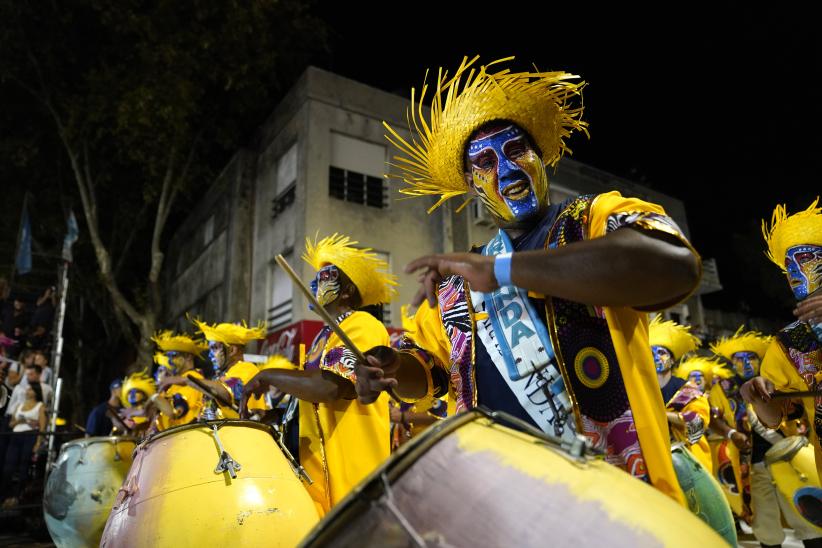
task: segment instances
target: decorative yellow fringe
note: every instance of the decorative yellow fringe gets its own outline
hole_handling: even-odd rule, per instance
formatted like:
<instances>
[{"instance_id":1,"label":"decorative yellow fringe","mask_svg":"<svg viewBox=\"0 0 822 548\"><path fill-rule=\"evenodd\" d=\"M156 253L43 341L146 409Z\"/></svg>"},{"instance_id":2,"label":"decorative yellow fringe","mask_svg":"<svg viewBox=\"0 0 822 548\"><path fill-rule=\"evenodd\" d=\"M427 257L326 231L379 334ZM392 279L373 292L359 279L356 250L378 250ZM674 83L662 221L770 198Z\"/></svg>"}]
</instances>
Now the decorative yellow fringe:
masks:
<instances>
[{"instance_id":1,"label":"decorative yellow fringe","mask_svg":"<svg viewBox=\"0 0 822 548\"><path fill-rule=\"evenodd\" d=\"M411 90L411 106L407 113L408 126L413 134L409 142L385 121L386 139L400 150L402 155L394 157L395 162L388 164L398 171L385 177L403 180L408 186L401 189L402 193L412 196L439 195L439 200L428 210L429 214L449 199L469 192L464 177L464 155L469 136L484 124L500 120L513 122L527 131L541 151L543 162L552 168L565 153L571 153L564 140L577 130L588 136L587 123L581 120L583 111L582 94L585 82L570 82L580 77L564 72L512 72L506 68L491 72L500 64L512 61L515 57L508 57L477 67L478 55L470 59L465 57L453 76L440 67L431 99L430 119L426 121L423 105L429 90L427 71L418 99L415 88Z\"/></svg>"},{"instance_id":2,"label":"decorative yellow fringe","mask_svg":"<svg viewBox=\"0 0 822 548\"><path fill-rule=\"evenodd\" d=\"M691 372L696 371L700 371L705 377L707 386L710 387L712 383L715 368L722 368L722 363L714 358L709 358L701 356L692 356L682 361L673 373L678 377L687 380Z\"/></svg>"},{"instance_id":3,"label":"decorative yellow fringe","mask_svg":"<svg viewBox=\"0 0 822 548\"><path fill-rule=\"evenodd\" d=\"M818 207L820 197L817 197L807 209L789 216L785 205L777 205L772 215L771 224L769 229L765 220L762 221L762 232L768 247L766 253L767 257L785 272L785 260L787 249L800 244L822 245L822 208Z\"/></svg>"},{"instance_id":4,"label":"decorative yellow fringe","mask_svg":"<svg viewBox=\"0 0 822 548\"><path fill-rule=\"evenodd\" d=\"M147 398L153 395L156 391L156 387L153 378L149 376L146 370L133 373L125 378L122 386L120 399L123 406L127 408L131 407L128 401L128 394L133 388L144 392Z\"/></svg>"},{"instance_id":5,"label":"decorative yellow fringe","mask_svg":"<svg viewBox=\"0 0 822 548\"><path fill-rule=\"evenodd\" d=\"M162 352L168 352L172 351L189 353L195 355L199 355L208 348L204 341L196 340L185 334L174 335L171 330L159 331L152 339Z\"/></svg>"},{"instance_id":6,"label":"decorative yellow fringe","mask_svg":"<svg viewBox=\"0 0 822 548\"><path fill-rule=\"evenodd\" d=\"M757 354L761 360L764 356L774 337L767 336L755 331L743 332L744 326L740 326L733 336L722 338L711 344L710 349L716 354L730 360L735 353L745 351L753 352Z\"/></svg>"},{"instance_id":7,"label":"decorative yellow fringe","mask_svg":"<svg viewBox=\"0 0 822 548\"><path fill-rule=\"evenodd\" d=\"M669 320L663 320L661 315L654 317L649 326L649 342L651 346L662 346L671 351L675 360L681 359L684 355L697 349L701 344L700 339L694 335L690 333L690 326L683 326Z\"/></svg>"},{"instance_id":8,"label":"decorative yellow fringe","mask_svg":"<svg viewBox=\"0 0 822 548\"><path fill-rule=\"evenodd\" d=\"M305 252L302 257L316 272L323 267L332 264L336 266L348 276L357 288L361 297L363 306L389 302L397 292L395 288L398 284L395 276L388 273L389 265L378 257L370 248L359 249L354 246L359 242L353 241L348 237L337 233L317 241L317 235L312 243L311 238L306 239Z\"/></svg>"},{"instance_id":9,"label":"decorative yellow fringe","mask_svg":"<svg viewBox=\"0 0 822 548\"><path fill-rule=\"evenodd\" d=\"M192 319L192 321L207 341L219 342L224 344L245 346L248 342L265 338L265 322L260 322L255 328L249 328L244 320L241 324L227 323L223 323L212 325L202 322L197 319Z\"/></svg>"}]
</instances>

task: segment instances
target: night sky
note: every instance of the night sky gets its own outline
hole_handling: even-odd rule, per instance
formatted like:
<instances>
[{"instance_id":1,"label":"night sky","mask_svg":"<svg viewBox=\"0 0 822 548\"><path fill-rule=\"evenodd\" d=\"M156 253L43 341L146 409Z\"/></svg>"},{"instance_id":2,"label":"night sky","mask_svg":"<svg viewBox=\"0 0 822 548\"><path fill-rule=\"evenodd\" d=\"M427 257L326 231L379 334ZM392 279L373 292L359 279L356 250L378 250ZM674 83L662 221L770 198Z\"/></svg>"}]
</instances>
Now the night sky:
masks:
<instances>
[{"instance_id":1,"label":"night sky","mask_svg":"<svg viewBox=\"0 0 822 548\"><path fill-rule=\"evenodd\" d=\"M535 62L543 70L565 70L580 75L590 84L585 92L586 116L591 132L590 142L579 136L572 139L573 158L685 200L694 243L703 256L717 258L724 291L705 298L706 305L779 318L789 316L791 295L777 268L766 260L759 222L770 215L776 202L787 203L791 212L805 208L819 192L820 104L820 33L810 12L789 11L791 4L776 4L767 9L725 4L657 4L653 10L643 7L594 8L593 3L579 3L582 10L541 2L539 13L519 3L499 4L474 3L458 9L453 3L393 3L372 7L339 2L321 2L318 8L333 29L326 69L407 97L411 86L419 86L426 68L455 67L464 55L480 54L483 61L516 54L520 70Z\"/></svg>"}]
</instances>

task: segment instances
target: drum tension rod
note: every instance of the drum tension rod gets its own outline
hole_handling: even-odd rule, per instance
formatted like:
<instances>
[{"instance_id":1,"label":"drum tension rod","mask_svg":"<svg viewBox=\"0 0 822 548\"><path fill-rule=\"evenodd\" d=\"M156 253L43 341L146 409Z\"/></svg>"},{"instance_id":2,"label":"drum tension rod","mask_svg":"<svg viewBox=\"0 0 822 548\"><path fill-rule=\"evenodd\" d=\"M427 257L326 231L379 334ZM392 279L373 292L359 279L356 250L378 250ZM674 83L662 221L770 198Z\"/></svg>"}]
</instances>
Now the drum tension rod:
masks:
<instances>
[{"instance_id":1,"label":"drum tension rod","mask_svg":"<svg viewBox=\"0 0 822 548\"><path fill-rule=\"evenodd\" d=\"M236 479L237 475L236 472L241 471L241 465L230 456L224 448L218 434L218 427L216 424L212 424L213 436L218 446L220 453L220 459L214 471L216 475L228 471L232 479Z\"/></svg>"}]
</instances>

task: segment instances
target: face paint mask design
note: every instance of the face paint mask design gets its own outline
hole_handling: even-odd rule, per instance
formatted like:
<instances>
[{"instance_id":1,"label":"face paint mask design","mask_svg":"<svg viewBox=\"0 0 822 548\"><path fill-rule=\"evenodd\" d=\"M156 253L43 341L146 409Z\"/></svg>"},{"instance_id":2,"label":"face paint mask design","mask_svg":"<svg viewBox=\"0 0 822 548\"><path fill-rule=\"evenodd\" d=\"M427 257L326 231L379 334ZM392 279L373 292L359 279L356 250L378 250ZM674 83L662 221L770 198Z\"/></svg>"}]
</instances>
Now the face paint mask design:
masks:
<instances>
[{"instance_id":1,"label":"face paint mask design","mask_svg":"<svg viewBox=\"0 0 822 548\"><path fill-rule=\"evenodd\" d=\"M743 351L732 354L732 361L737 372L744 380L748 380L759 374L760 360L759 356L756 353L748 351Z\"/></svg>"},{"instance_id":2,"label":"face paint mask design","mask_svg":"<svg viewBox=\"0 0 822 548\"><path fill-rule=\"evenodd\" d=\"M224 366L226 359L226 348L222 343L209 341L209 359L211 362L215 372L220 371Z\"/></svg>"},{"instance_id":3,"label":"face paint mask design","mask_svg":"<svg viewBox=\"0 0 822 548\"><path fill-rule=\"evenodd\" d=\"M131 407L135 407L140 405L144 403L146 399L146 394L141 390L133 388L128 391L127 396L127 401Z\"/></svg>"},{"instance_id":4,"label":"face paint mask design","mask_svg":"<svg viewBox=\"0 0 822 548\"><path fill-rule=\"evenodd\" d=\"M492 134L470 140L468 147L469 165L471 171L473 186L479 198L491 214L505 223L525 221L541 211L548 203L548 180L544 165L536 150L532 147L525 132L519 127L511 125Z\"/></svg>"},{"instance_id":5,"label":"face paint mask design","mask_svg":"<svg viewBox=\"0 0 822 548\"><path fill-rule=\"evenodd\" d=\"M316 284L316 290L315 295L320 305L325 306L334 301L338 298L341 290L341 286L340 273L336 266L332 265L328 265L319 270L315 278Z\"/></svg>"},{"instance_id":6,"label":"face paint mask design","mask_svg":"<svg viewBox=\"0 0 822 548\"><path fill-rule=\"evenodd\" d=\"M159 385L165 378L172 375L168 368L164 366L158 366L154 376L155 383Z\"/></svg>"},{"instance_id":7,"label":"face paint mask design","mask_svg":"<svg viewBox=\"0 0 822 548\"><path fill-rule=\"evenodd\" d=\"M673 355L671 353L668 349L662 346L652 346L653 357L657 373L663 373L669 370L673 367L674 363Z\"/></svg>"},{"instance_id":8,"label":"face paint mask design","mask_svg":"<svg viewBox=\"0 0 822 548\"><path fill-rule=\"evenodd\" d=\"M701 391L705 392L706 386L705 377L701 371L692 371L689 375L688 380L694 383Z\"/></svg>"},{"instance_id":9,"label":"face paint mask design","mask_svg":"<svg viewBox=\"0 0 822 548\"><path fill-rule=\"evenodd\" d=\"M810 245L800 245L789 248L786 253L785 264L790 285L797 300L803 300L822 286L822 246Z\"/></svg>"}]
</instances>

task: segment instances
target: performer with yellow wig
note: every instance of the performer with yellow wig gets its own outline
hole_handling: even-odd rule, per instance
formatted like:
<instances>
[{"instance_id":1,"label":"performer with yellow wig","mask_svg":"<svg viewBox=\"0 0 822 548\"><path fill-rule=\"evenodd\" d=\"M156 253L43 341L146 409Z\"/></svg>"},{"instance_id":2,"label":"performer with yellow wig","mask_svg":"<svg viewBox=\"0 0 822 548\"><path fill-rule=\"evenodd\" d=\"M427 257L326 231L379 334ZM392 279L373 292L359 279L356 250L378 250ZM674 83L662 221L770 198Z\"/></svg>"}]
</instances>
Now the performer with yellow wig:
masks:
<instances>
[{"instance_id":1,"label":"performer with yellow wig","mask_svg":"<svg viewBox=\"0 0 822 548\"><path fill-rule=\"evenodd\" d=\"M150 407L151 399L156 393L156 387L153 379L144 370L127 375L121 386L121 402L123 407L119 414L124 417L124 424L131 430L133 435L140 437L146 433L150 425Z\"/></svg>"},{"instance_id":2,"label":"performer with yellow wig","mask_svg":"<svg viewBox=\"0 0 822 548\"><path fill-rule=\"evenodd\" d=\"M814 447L817 471L822 473L822 448L819 443L822 427L822 374L822 322L806 310L798 320L781 329L774 337L762 360L759 377L755 377L744 384L740 390L744 399L751 404L754 412L751 417L752 427L768 442L778 441L779 437L768 436L786 423L786 419L804 415L811 426L807 436ZM805 211L789 215L784 205L777 205L769 225L763 220L763 232L767 245L767 256L786 274L789 285L798 303L797 310L803 310L803 303L822 298L822 212L818 196ZM769 538L760 541L775 544L783 537L782 529L776 527L779 517L777 512L766 519L774 524L763 529ZM773 391L788 392L819 392L819 396L772 399ZM809 539L818 537L818 532L801 527L795 534L807 544ZM766 494L766 484L758 486L752 477L752 497L756 493ZM781 504L786 519L790 524L795 515ZM812 496L818 504L822 500L822 490L816 489ZM760 518L756 502L754 502L755 524ZM796 520L799 528L804 520ZM758 477L766 478L761 472ZM766 507L773 509L772 503Z\"/></svg>"},{"instance_id":3,"label":"performer with yellow wig","mask_svg":"<svg viewBox=\"0 0 822 548\"><path fill-rule=\"evenodd\" d=\"M225 401L232 405L239 405L242 398L244 386L257 374L258 368L253 364L242 360L245 347L250 341L264 338L265 330L263 326L251 328L244 324L223 323L212 325L193 319L193 323L203 335L207 343L209 359L214 369L213 377L202 381ZM202 416L207 419L237 418L238 414L228 405L211 400L204 404ZM263 398L252 398L248 403L248 408L254 412L265 413L266 406ZM174 385L179 386L190 384L186 377L177 376L164 382L164 388Z\"/></svg>"},{"instance_id":4,"label":"performer with yellow wig","mask_svg":"<svg viewBox=\"0 0 822 548\"><path fill-rule=\"evenodd\" d=\"M415 259L406 268L407 273L422 270L428 297L415 316L415 347L373 358L358 367L358 391L361 401L373 401L380 391L395 385L400 396L412 401L451 392L457 413L480 405L510 413L547 432L568 439L584 433L609 462L656 486L670 496L682 501L672 465L665 412L649 348L647 311L664 309L688 297L699 284L701 261L678 227L660 206L614 193L576 197L559 204L550 204L548 172L568 150L567 140L574 132L588 133L581 103L583 84L566 72L515 72L506 67L512 57L480 66L476 58L465 59L454 73L440 70L432 88L424 84L419 94L414 90L408 116L412 138L386 124L388 140L400 150L393 163L407 195L437 198L429 212L453 197L477 198L498 224L499 234L476 252L435 255ZM423 119L430 89L430 118Z\"/></svg>"},{"instance_id":5,"label":"performer with yellow wig","mask_svg":"<svg viewBox=\"0 0 822 548\"><path fill-rule=\"evenodd\" d=\"M152 338L165 359L165 365L161 365L158 369L165 369L167 375L162 381L158 380L158 396L154 401L161 413L155 419L157 428L161 431L171 427L190 423L199 418L204 406L204 394L195 388L178 382L190 378L204 379L202 373L195 368L195 358L200 356L208 347L202 342L193 340L190 336L183 334L174 335L171 331L162 331Z\"/></svg>"},{"instance_id":6,"label":"performer with yellow wig","mask_svg":"<svg viewBox=\"0 0 822 548\"><path fill-rule=\"evenodd\" d=\"M669 421L671 425L671 433L674 440L685 443L692 453L710 473L713 469L711 454L709 444L706 436L711 419L711 407L708 396L712 384L714 367L721 364L717 361L700 356L692 356L680 363L676 370L676 374L679 379L686 381L675 397L668 403Z\"/></svg>"},{"instance_id":7,"label":"performer with yellow wig","mask_svg":"<svg viewBox=\"0 0 822 548\"><path fill-rule=\"evenodd\" d=\"M272 387L300 399L300 461L314 482L308 490L321 512L325 513L389 456L390 446L388 396L382 395L376 405L362 405L356 399L354 368L356 358L326 325L315 338L300 370L273 368L263 370L247 384L245 397L260 396ZM372 315L359 309L367 306L389 302L395 292L396 278L387 272L388 265L369 249L358 249L355 242L342 235L335 234L317 241L307 240L303 258L316 272L312 287L319 303L331 315L359 350L365 352L390 345L390 338L385 326Z\"/></svg>"}]
</instances>

